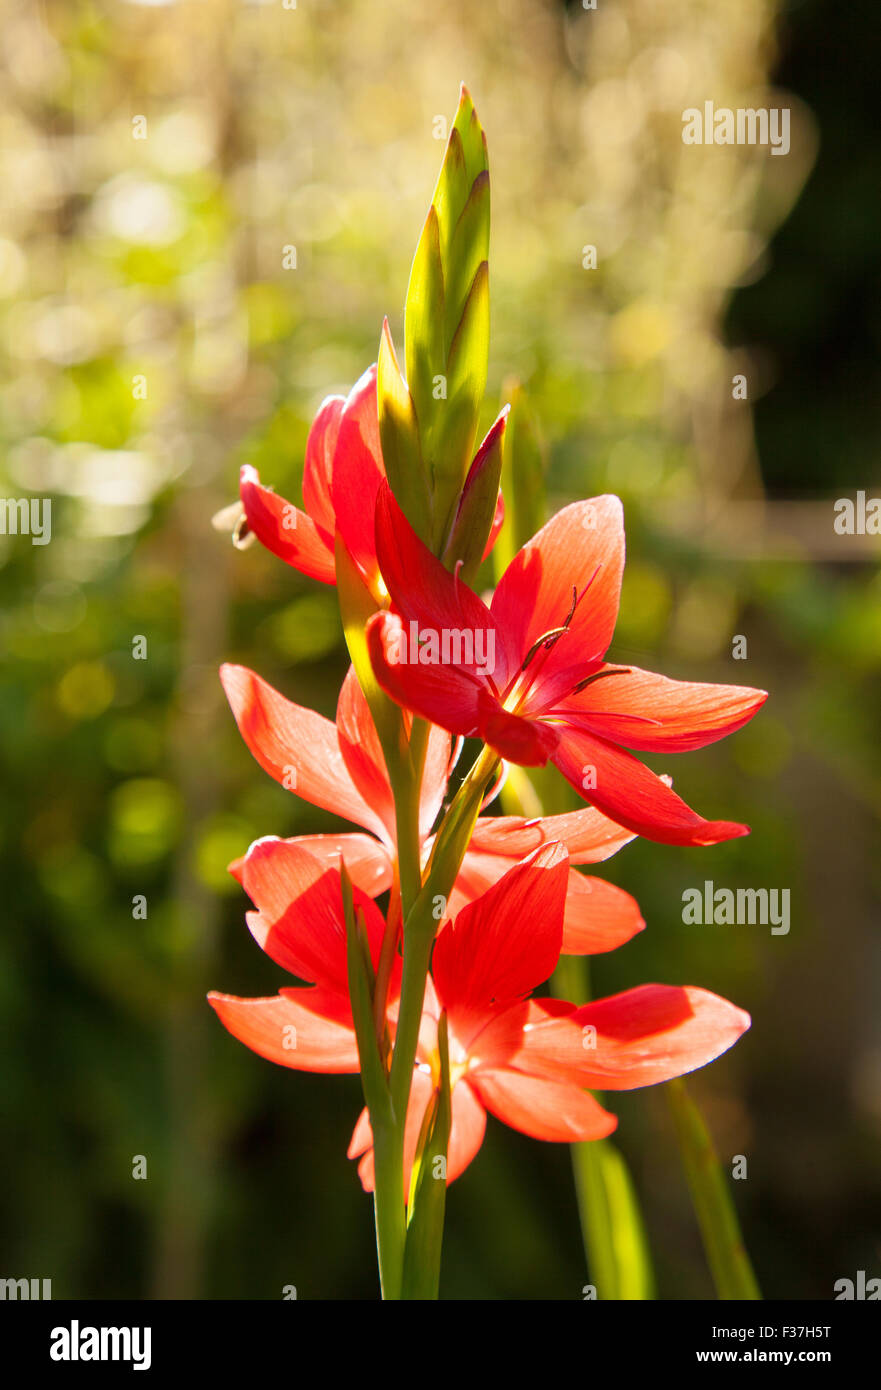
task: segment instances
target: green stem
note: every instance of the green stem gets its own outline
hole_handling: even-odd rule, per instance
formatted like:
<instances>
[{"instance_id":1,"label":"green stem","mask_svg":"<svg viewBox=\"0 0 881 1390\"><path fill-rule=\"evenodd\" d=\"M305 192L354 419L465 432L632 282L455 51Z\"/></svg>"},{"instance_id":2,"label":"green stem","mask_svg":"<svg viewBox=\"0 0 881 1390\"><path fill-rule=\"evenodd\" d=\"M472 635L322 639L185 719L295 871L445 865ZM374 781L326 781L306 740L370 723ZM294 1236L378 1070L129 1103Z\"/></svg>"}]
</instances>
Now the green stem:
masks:
<instances>
[{"instance_id":1,"label":"green stem","mask_svg":"<svg viewBox=\"0 0 881 1390\"><path fill-rule=\"evenodd\" d=\"M401 903L397 869L395 869L382 944L377 968L373 1007L374 1026L381 1054L385 1056L385 1041L388 1035L387 1015L389 987L397 951L401 922Z\"/></svg>"},{"instance_id":2,"label":"green stem","mask_svg":"<svg viewBox=\"0 0 881 1390\"><path fill-rule=\"evenodd\" d=\"M402 913L404 922L419 893L422 883L419 817L422 781L429 728L428 723L421 719L413 719L407 751L391 778L395 812L397 851Z\"/></svg>"},{"instance_id":3,"label":"green stem","mask_svg":"<svg viewBox=\"0 0 881 1390\"><path fill-rule=\"evenodd\" d=\"M438 1299L446 1192L446 1164L451 1122L451 1085L446 1014L442 1011L438 1024L439 1075L433 1101L428 1106L413 1168L403 1275L403 1298L417 1300L434 1300Z\"/></svg>"},{"instance_id":4,"label":"green stem","mask_svg":"<svg viewBox=\"0 0 881 1390\"><path fill-rule=\"evenodd\" d=\"M590 1277L600 1300L645 1300L654 1297L654 1280L644 1225L637 1197L624 1159L617 1148L606 1139L571 1144L571 1152L581 1231ZM582 1004L590 998L589 963L585 957L560 957L553 981L554 992L558 997Z\"/></svg>"},{"instance_id":5,"label":"green stem","mask_svg":"<svg viewBox=\"0 0 881 1390\"><path fill-rule=\"evenodd\" d=\"M729 1300L761 1300L761 1295L743 1239L731 1194L708 1130L698 1107L689 1095L682 1079L669 1081L666 1087L682 1158L709 1265L719 1298Z\"/></svg>"},{"instance_id":6,"label":"green stem","mask_svg":"<svg viewBox=\"0 0 881 1390\"><path fill-rule=\"evenodd\" d=\"M398 1299L401 1291L406 1233L403 1193L403 1147L393 1113L387 1078L373 1025L372 992L375 984L363 916L355 913L351 880L344 863L341 868L341 887L347 940L347 973L354 1028L357 1040L362 1087L373 1133L375 1174L374 1201L379 1271L383 1298Z\"/></svg>"},{"instance_id":7,"label":"green stem","mask_svg":"<svg viewBox=\"0 0 881 1390\"><path fill-rule=\"evenodd\" d=\"M439 918L435 916L435 900L448 898L459 872L486 788L495 772L499 758L490 748L484 747L462 784L438 831L420 892L404 918L404 948L400 1004L390 1082L393 1110L402 1127L408 1103L422 1014L426 979Z\"/></svg>"},{"instance_id":8,"label":"green stem","mask_svg":"<svg viewBox=\"0 0 881 1390\"><path fill-rule=\"evenodd\" d=\"M399 1300L401 1296L406 1236L406 1222L404 1200L403 1148L396 1124L378 1121L371 1110L371 1123L374 1145L374 1206L379 1274L383 1300Z\"/></svg>"},{"instance_id":9,"label":"green stem","mask_svg":"<svg viewBox=\"0 0 881 1390\"><path fill-rule=\"evenodd\" d=\"M497 755L485 748L466 777L438 832L423 884L419 830L419 803L428 729L424 721L414 721L407 755L392 780L395 805L404 953L399 1014L390 1074L386 1080L383 1068L381 1088L372 1075L368 1104L374 1140L375 1185L374 1200L381 1285L384 1300L402 1298L406 1241L403 1166L405 1125L431 952L438 920L434 912L435 898L448 897L459 871L486 787L497 768ZM417 1286L437 1289L443 1218L442 1204L431 1225L436 1235L429 1244L438 1267L423 1273L428 1282ZM413 1287L411 1272L407 1287Z\"/></svg>"}]
</instances>

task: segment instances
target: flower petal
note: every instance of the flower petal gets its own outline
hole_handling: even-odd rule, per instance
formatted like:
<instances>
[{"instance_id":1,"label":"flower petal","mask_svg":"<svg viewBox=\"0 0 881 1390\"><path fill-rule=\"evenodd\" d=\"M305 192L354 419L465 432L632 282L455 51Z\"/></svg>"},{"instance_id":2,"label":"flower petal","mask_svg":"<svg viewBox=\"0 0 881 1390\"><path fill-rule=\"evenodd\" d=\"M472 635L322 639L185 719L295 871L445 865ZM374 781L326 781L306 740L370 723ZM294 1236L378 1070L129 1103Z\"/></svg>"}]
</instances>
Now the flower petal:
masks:
<instances>
[{"instance_id":1,"label":"flower petal","mask_svg":"<svg viewBox=\"0 0 881 1390\"><path fill-rule=\"evenodd\" d=\"M240 496L249 527L268 550L302 573L329 584L335 584L335 571L333 547L311 517L288 502L283 497L260 484L259 475L253 467L246 465L240 470Z\"/></svg>"},{"instance_id":2,"label":"flower petal","mask_svg":"<svg viewBox=\"0 0 881 1390\"><path fill-rule=\"evenodd\" d=\"M767 698L767 692L747 687L680 681L634 667L623 670L607 665L604 670L616 673L595 682L561 702L559 712L585 730L607 739L641 751L679 752L701 748L734 732L750 720Z\"/></svg>"},{"instance_id":3,"label":"flower petal","mask_svg":"<svg viewBox=\"0 0 881 1390\"><path fill-rule=\"evenodd\" d=\"M612 950L624 944L645 928L645 923L636 900L624 890L599 878L582 875L573 869L568 876L562 947L562 954L597 954Z\"/></svg>"},{"instance_id":4,"label":"flower petal","mask_svg":"<svg viewBox=\"0 0 881 1390\"><path fill-rule=\"evenodd\" d=\"M410 639L412 623L421 632L435 634L438 643L444 632L448 633L450 645L456 644L456 653L449 663L465 669L488 690L487 674L500 686L506 682L508 665L501 634L490 610L472 590L447 569L416 534L399 506L387 482L378 490L375 515L376 549L383 578L395 608L406 624L406 636ZM438 670L443 663L437 661L431 669ZM472 659L467 659L469 647Z\"/></svg>"},{"instance_id":5,"label":"flower petal","mask_svg":"<svg viewBox=\"0 0 881 1390\"><path fill-rule=\"evenodd\" d=\"M379 432L376 382L377 369L375 363L362 376L349 393L341 412L332 470L332 498L337 528L352 558L362 571L373 590L378 572L372 523L378 490L385 475Z\"/></svg>"},{"instance_id":6,"label":"flower petal","mask_svg":"<svg viewBox=\"0 0 881 1390\"><path fill-rule=\"evenodd\" d=\"M705 820L672 791L667 781L652 772L629 753L606 740L570 727L561 729L560 743L552 756L554 763L576 790L610 818L640 835L657 842L684 845L709 845L748 834L750 828L739 823Z\"/></svg>"},{"instance_id":7,"label":"flower petal","mask_svg":"<svg viewBox=\"0 0 881 1390\"><path fill-rule=\"evenodd\" d=\"M522 1049L511 1057L511 1065L550 1075L568 1074L592 1089L613 1090L631 1089L673 1079L708 1063L732 1046L750 1025L749 1015L726 1000L704 989L650 984L578 1007L568 1014L537 1020L543 1001L534 1001L536 1020L524 1033Z\"/></svg>"},{"instance_id":8,"label":"flower petal","mask_svg":"<svg viewBox=\"0 0 881 1390\"><path fill-rule=\"evenodd\" d=\"M589 1093L571 1082L555 1080L508 1070L481 1070L468 1076L469 1080L485 1107L510 1127L535 1138L549 1141L572 1142L604 1138L617 1127L617 1117L605 1111Z\"/></svg>"},{"instance_id":9,"label":"flower petal","mask_svg":"<svg viewBox=\"0 0 881 1390\"><path fill-rule=\"evenodd\" d=\"M704 989L649 984L581 1007L572 1017L581 1026L594 1025L599 1039L595 1058L588 1059L589 1084L606 1089L630 1089L678 1077L708 1063L732 1046L751 1025L750 1016L727 1000Z\"/></svg>"},{"instance_id":10,"label":"flower petal","mask_svg":"<svg viewBox=\"0 0 881 1390\"><path fill-rule=\"evenodd\" d=\"M528 820L514 816L486 816L478 819L470 843L472 849L519 859L542 844L558 840L566 846L571 865L602 862L635 838L634 833L613 822L594 807L584 807L578 811Z\"/></svg>"},{"instance_id":11,"label":"flower petal","mask_svg":"<svg viewBox=\"0 0 881 1390\"><path fill-rule=\"evenodd\" d=\"M571 868L568 876L561 950L563 954L593 954L612 950L625 943L646 926L637 903L626 891L599 879L582 875ZM517 857L482 853L469 847L448 902L448 912L455 917L464 905L475 900L517 863Z\"/></svg>"},{"instance_id":12,"label":"flower petal","mask_svg":"<svg viewBox=\"0 0 881 1390\"><path fill-rule=\"evenodd\" d=\"M408 636L401 618L386 612L374 614L367 622L366 637L371 663L378 683L400 706L454 733L467 735L477 731L479 684L460 667L450 664L418 664L401 658L401 654L409 655Z\"/></svg>"},{"instance_id":13,"label":"flower petal","mask_svg":"<svg viewBox=\"0 0 881 1390\"><path fill-rule=\"evenodd\" d=\"M387 847L371 835L354 832L350 833L305 835L286 838L280 842L299 846L323 864L325 868L339 871L342 859L355 886L374 899L391 886L393 875L392 857ZM230 872L242 884L246 855L229 865Z\"/></svg>"},{"instance_id":14,"label":"flower petal","mask_svg":"<svg viewBox=\"0 0 881 1390\"><path fill-rule=\"evenodd\" d=\"M303 490L304 506L320 531L324 533L331 549L336 528L332 497L332 476L333 458L339 430L340 418L345 398L338 395L325 398L316 415L307 438L303 476Z\"/></svg>"},{"instance_id":15,"label":"flower petal","mask_svg":"<svg viewBox=\"0 0 881 1390\"><path fill-rule=\"evenodd\" d=\"M562 846L552 845L541 848L523 862L513 868L475 901L463 907L452 924L439 935L434 952L432 975L440 1003L449 1010L451 1027L467 1047L463 1015L480 1018L492 1001L509 1001L523 996L549 977L559 958L569 862Z\"/></svg>"},{"instance_id":16,"label":"flower petal","mask_svg":"<svg viewBox=\"0 0 881 1390\"><path fill-rule=\"evenodd\" d=\"M551 725L510 712L501 707L496 699L481 689L478 702L478 730L480 737L506 760L525 766L544 766L553 754L559 741L559 733Z\"/></svg>"},{"instance_id":17,"label":"flower petal","mask_svg":"<svg viewBox=\"0 0 881 1390\"><path fill-rule=\"evenodd\" d=\"M603 656L611 641L618 613L624 557L623 509L617 496L604 496L563 507L516 555L501 578L492 600L492 614L522 659L542 635L563 625L572 607L574 588L579 599L565 635L554 645L544 663L543 675L561 662L571 666L573 655L586 664Z\"/></svg>"},{"instance_id":18,"label":"flower petal","mask_svg":"<svg viewBox=\"0 0 881 1390\"><path fill-rule=\"evenodd\" d=\"M366 699L358 682L354 667L350 666L341 688L337 708L336 722L340 752L354 783L366 802L381 819L386 828L388 843L395 843L396 826L394 800L382 749Z\"/></svg>"},{"instance_id":19,"label":"flower petal","mask_svg":"<svg viewBox=\"0 0 881 1390\"><path fill-rule=\"evenodd\" d=\"M492 550L505 519L505 506L502 492L500 489L498 495L492 523L483 558L486 559Z\"/></svg>"},{"instance_id":20,"label":"flower petal","mask_svg":"<svg viewBox=\"0 0 881 1390\"><path fill-rule=\"evenodd\" d=\"M422 839L428 836L433 826L447 791L450 772L451 750L451 740L449 732L435 724L429 729L422 784L420 792L419 832Z\"/></svg>"},{"instance_id":21,"label":"flower petal","mask_svg":"<svg viewBox=\"0 0 881 1390\"><path fill-rule=\"evenodd\" d=\"M341 1015L340 997L317 988L305 987L267 998L245 998L213 992L208 995L208 1000L227 1030L257 1054L280 1065L302 1071L332 1073L357 1073L359 1069L358 1051L350 1014L348 1024Z\"/></svg>"},{"instance_id":22,"label":"flower petal","mask_svg":"<svg viewBox=\"0 0 881 1390\"><path fill-rule=\"evenodd\" d=\"M227 664L220 669L221 681L244 741L259 764L276 780L310 803L343 817L372 831L385 841L388 837L382 820L365 801L352 780L341 753L335 724L316 713L289 701L248 668Z\"/></svg>"},{"instance_id":23,"label":"flower petal","mask_svg":"<svg viewBox=\"0 0 881 1390\"><path fill-rule=\"evenodd\" d=\"M348 997L346 941L340 875L311 855L298 842L268 837L255 842L247 852L241 883L259 911L246 914L249 927L259 944L274 961L292 974ZM378 962L385 922L373 902L358 889L353 889L355 904L363 912L374 964Z\"/></svg>"}]
</instances>

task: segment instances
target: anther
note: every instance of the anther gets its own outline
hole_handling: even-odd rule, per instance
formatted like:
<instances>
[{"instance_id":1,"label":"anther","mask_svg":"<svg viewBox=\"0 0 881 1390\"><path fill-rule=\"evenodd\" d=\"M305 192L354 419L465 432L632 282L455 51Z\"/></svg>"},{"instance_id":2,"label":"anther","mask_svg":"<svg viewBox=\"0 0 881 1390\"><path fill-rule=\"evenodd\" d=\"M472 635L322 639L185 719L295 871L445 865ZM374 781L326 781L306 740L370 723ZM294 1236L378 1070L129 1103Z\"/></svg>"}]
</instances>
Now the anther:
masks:
<instances>
[{"instance_id":1,"label":"anther","mask_svg":"<svg viewBox=\"0 0 881 1390\"><path fill-rule=\"evenodd\" d=\"M528 652L522 663L521 670L525 670L537 653L543 646L549 649L559 637L567 631L567 627L563 626L550 630L537 639Z\"/></svg>"},{"instance_id":2,"label":"anther","mask_svg":"<svg viewBox=\"0 0 881 1390\"><path fill-rule=\"evenodd\" d=\"M632 673L630 668L615 668L594 673L577 684L570 693L574 694L578 693L594 682L605 677Z\"/></svg>"}]
</instances>

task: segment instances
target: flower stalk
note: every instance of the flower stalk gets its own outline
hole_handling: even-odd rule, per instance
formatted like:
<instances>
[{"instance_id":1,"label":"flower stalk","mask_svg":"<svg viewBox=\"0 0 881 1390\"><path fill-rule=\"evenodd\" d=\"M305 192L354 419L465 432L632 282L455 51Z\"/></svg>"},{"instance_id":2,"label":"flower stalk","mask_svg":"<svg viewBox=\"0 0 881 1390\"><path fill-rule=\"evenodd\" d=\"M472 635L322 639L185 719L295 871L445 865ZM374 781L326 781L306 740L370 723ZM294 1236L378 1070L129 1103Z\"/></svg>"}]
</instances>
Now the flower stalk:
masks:
<instances>
[{"instance_id":1,"label":"flower stalk","mask_svg":"<svg viewBox=\"0 0 881 1390\"><path fill-rule=\"evenodd\" d=\"M403 372L385 321L377 359L348 392L323 401L307 439L302 509L293 507L245 467L239 485L247 528L268 550L317 582L335 586L351 665L340 690L335 722L294 703L244 667L224 666L220 675L241 733L261 767L293 794L359 827L355 831L258 840L230 868L255 905L247 924L262 950L299 982L264 1000L212 993L208 999L228 1032L277 1065L319 1073L359 1074L365 1103L347 1150L373 1200L382 1298L437 1299L447 1188L478 1154L489 1114L538 1140L571 1143L590 1270L602 1298L651 1297L652 1277L639 1209L622 1157L607 1141L618 1122L597 1097L678 1078L731 1047L751 1023L742 1009L699 987L649 984L589 1002L584 954L621 947L646 925L630 894L575 867L607 859L639 834L672 845L714 844L747 833L747 826L700 817L635 752L689 752L737 730L760 708L765 692L679 681L605 661L617 615L624 558L623 507L615 496L574 502L533 533L543 465L529 428L517 425L509 453L505 407L474 453L487 376L489 192L486 140L465 88L413 263L406 299ZM680 1087L670 1097L714 1273L726 1296L749 1296L751 1271L698 1114ZM554 766L586 802L578 811L544 817L535 783ZM491 603L474 589L504 520L500 478L514 502ZM523 800L519 815L484 815L508 768ZM479 745L472 767L454 792L451 751L467 738ZM556 972L557 1000L535 994Z\"/></svg>"}]
</instances>

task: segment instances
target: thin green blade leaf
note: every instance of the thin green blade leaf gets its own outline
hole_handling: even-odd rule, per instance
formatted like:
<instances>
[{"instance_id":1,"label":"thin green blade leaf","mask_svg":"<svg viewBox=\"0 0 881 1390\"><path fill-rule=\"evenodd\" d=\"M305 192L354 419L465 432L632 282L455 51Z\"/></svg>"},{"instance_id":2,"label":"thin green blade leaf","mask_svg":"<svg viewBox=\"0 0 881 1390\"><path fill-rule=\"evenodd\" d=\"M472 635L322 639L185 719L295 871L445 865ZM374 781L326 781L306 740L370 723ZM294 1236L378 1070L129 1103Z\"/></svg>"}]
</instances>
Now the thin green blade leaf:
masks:
<instances>
[{"instance_id":1,"label":"thin green blade leaf","mask_svg":"<svg viewBox=\"0 0 881 1390\"><path fill-rule=\"evenodd\" d=\"M404 1259L402 1298L418 1300L434 1300L438 1295L447 1181L447 1153L451 1123L451 1097L446 1014L442 1014L438 1024L438 1045L440 1057L440 1083L433 1107L429 1107L414 1165Z\"/></svg>"},{"instance_id":2,"label":"thin green blade leaf","mask_svg":"<svg viewBox=\"0 0 881 1390\"><path fill-rule=\"evenodd\" d=\"M729 1186L723 1173L711 1137L698 1107L689 1094L682 1079L668 1082L666 1088L685 1170L710 1269L719 1298L729 1300L761 1300L761 1295L743 1239Z\"/></svg>"}]
</instances>

